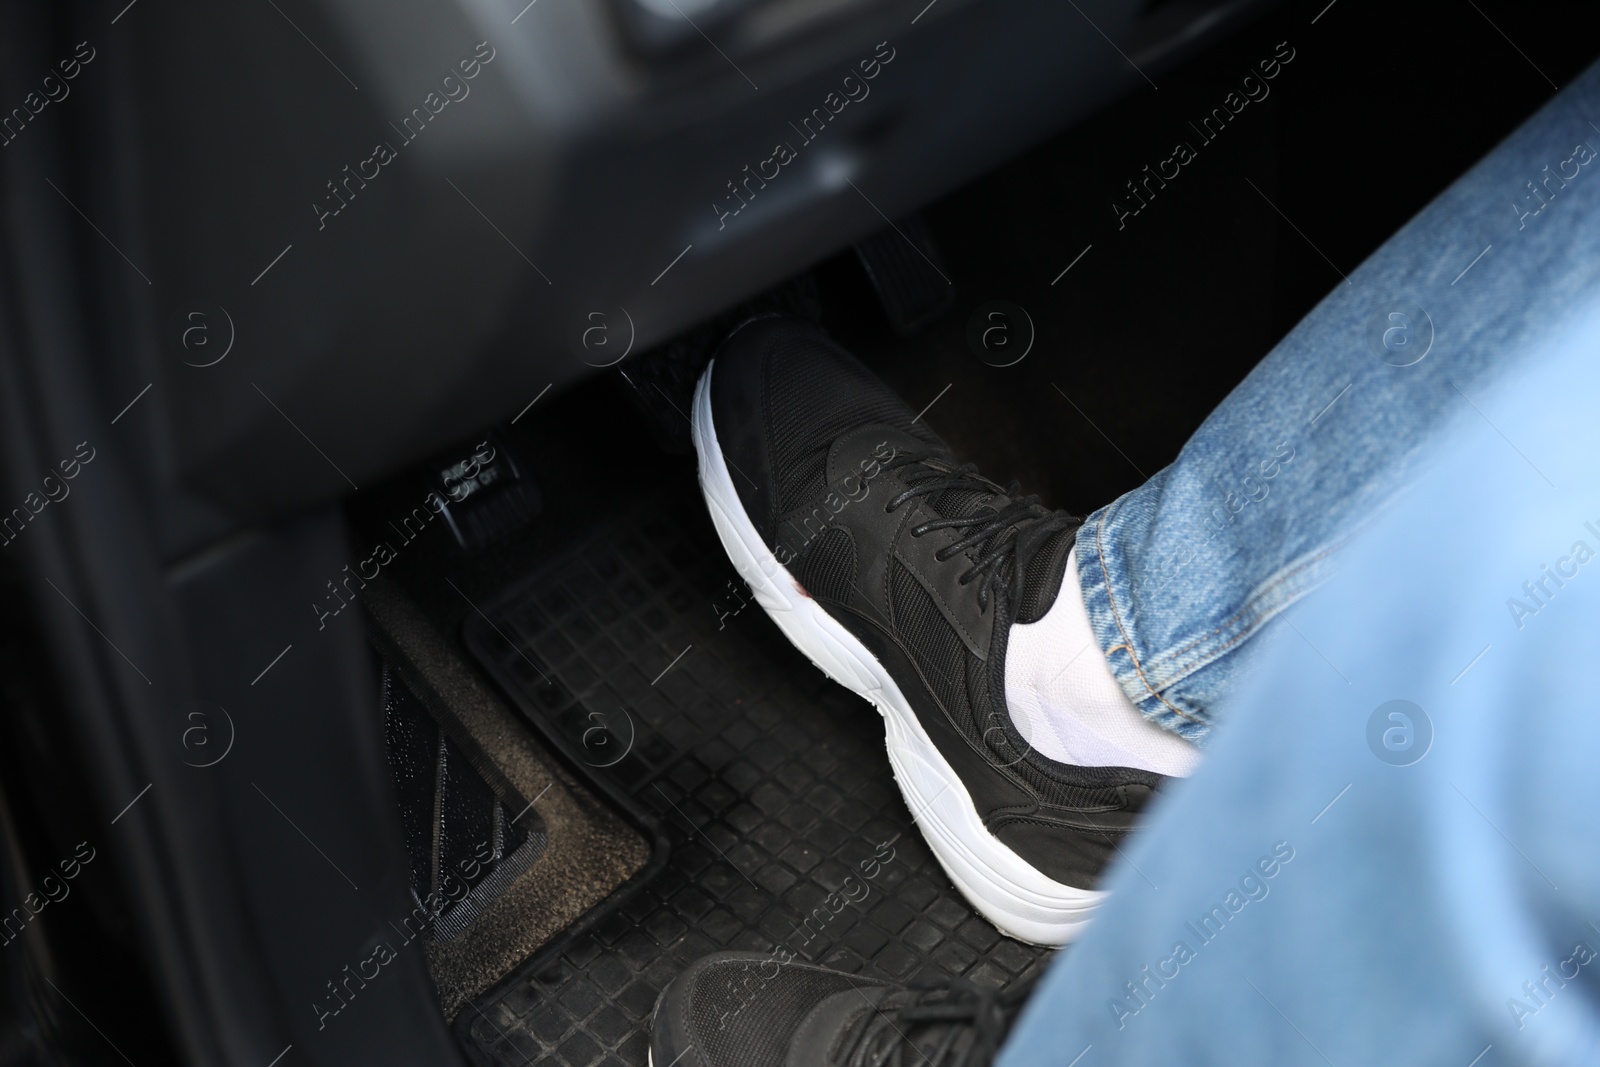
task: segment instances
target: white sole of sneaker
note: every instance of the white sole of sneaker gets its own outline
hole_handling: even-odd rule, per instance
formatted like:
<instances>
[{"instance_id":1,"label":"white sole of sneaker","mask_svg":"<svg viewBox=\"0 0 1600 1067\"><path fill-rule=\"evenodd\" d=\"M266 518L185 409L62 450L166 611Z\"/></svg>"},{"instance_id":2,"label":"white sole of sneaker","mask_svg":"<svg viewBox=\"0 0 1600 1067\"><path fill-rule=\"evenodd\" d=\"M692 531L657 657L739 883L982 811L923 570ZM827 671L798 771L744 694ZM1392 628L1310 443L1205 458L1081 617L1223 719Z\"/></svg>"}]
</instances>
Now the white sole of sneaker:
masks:
<instances>
[{"instance_id":1,"label":"white sole of sneaker","mask_svg":"<svg viewBox=\"0 0 1600 1067\"><path fill-rule=\"evenodd\" d=\"M1057 883L1025 861L986 829L964 785L929 737L894 679L858 638L817 604L776 558L745 511L720 448L712 418L709 389L714 364L706 369L696 388L692 420L701 487L715 528L726 552L759 603L790 641L830 678L871 702L885 719L887 753L901 792L939 863L966 899L1004 934L1035 945L1060 946L1076 937L1106 893Z\"/></svg>"}]
</instances>

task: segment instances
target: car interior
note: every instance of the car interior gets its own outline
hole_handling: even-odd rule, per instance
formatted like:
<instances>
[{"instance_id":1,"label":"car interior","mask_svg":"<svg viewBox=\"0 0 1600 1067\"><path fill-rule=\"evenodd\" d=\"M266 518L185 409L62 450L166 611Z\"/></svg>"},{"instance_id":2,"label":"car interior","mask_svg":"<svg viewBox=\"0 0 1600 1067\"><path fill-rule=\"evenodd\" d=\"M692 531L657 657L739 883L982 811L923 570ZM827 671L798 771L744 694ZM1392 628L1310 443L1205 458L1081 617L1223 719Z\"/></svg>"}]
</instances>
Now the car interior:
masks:
<instances>
[{"instance_id":1,"label":"car interior","mask_svg":"<svg viewBox=\"0 0 1600 1067\"><path fill-rule=\"evenodd\" d=\"M689 414L696 380L725 336L752 316L776 312L815 322L898 390L960 453L1054 506L1084 515L1164 468L1210 411L1345 274L1593 60L1600 10L1580 3L1169 0L248 0L235 4L99 0L74 5L6 2L0 35L0 576L6 590L0 726L0 1064L479 1064L644 1067L652 1008L665 983L708 951L787 944L811 963L897 979L935 973L1000 987L1035 975L1051 954L1000 933L964 900L929 851L888 770L878 719L786 642L723 554L698 493Z\"/></svg>"}]
</instances>

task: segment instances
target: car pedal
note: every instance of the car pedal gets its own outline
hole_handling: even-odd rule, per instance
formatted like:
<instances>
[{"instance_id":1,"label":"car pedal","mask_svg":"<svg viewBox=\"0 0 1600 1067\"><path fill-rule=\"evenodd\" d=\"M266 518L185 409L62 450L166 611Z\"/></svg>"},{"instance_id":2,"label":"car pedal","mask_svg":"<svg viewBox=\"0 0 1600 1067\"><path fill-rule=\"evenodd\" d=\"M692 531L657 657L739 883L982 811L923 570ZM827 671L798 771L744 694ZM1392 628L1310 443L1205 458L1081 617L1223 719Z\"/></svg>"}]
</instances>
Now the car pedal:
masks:
<instances>
[{"instance_id":1,"label":"car pedal","mask_svg":"<svg viewBox=\"0 0 1600 1067\"><path fill-rule=\"evenodd\" d=\"M944 315L954 305L955 291L931 231L920 214L912 214L856 243L854 249L874 288L894 332L902 337L914 334Z\"/></svg>"},{"instance_id":2,"label":"car pedal","mask_svg":"<svg viewBox=\"0 0 1600 1067\"><path fill-rule=\"evenodd\" d=\"M654 441L664 451L674 454L691 454L693 450L690 416L695 385L717 347L738 326L752 317L765 314L781 314L799 317L815 323L822 319L822 305L816 279L807 271L761 293L671 339L617 365L617 381L641 413Z\"/></svg>"}]
</instances>

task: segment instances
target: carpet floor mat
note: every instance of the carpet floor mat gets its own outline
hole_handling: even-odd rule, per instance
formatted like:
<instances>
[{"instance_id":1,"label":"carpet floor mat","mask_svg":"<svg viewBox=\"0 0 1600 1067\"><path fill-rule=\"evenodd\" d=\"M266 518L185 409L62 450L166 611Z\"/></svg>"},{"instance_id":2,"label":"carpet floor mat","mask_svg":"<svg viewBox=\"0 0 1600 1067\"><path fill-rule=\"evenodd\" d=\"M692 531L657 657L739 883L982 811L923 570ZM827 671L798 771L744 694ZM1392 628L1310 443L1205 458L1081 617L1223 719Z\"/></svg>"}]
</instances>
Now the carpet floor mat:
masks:
<instances>
[{"instance_id":1,"label":"carpet floor mat","mask_svg":"<svg viewBox=\"0 0 1600 1067\"><path fill-rule=\"evenodd\" d=\"M582 929L539 952L457 1018L457 1033L480 1063L645 1067L651 1008L664 985L696 958L719 949L747 949L896 980L922 975L958 975L999 987L1033 974L1048 953L1003 936L965 904L924 843L892 779L880 717L870 705L825 678L765 617L721 550L689 468L632 511L580 544L552 556L465 622L466 646L538 731L655 831L656 875Z\"/></svg>"},{"instance_id":2,"label":"carpet floor mat","mask_svg":"<svg viewBox=\"0 0 1600 1067\"><path fill-rule=\"evenodd\" d=\"M386 729L413 869L413 895L419 905L433 887L434 899L449 901L468 883L472 891L438 913L423 944L445 1017L452 1018L495 985L648 867L652 844L589 786L548 754L445 633L440 632L395 583L380 578L364 589L364 602L385 663ZM397 765L396 735L419 734L426 750L414 774ZM410 729L394 721L394 698L408 695L414 720Z\"/></svg>"}]
</instances>

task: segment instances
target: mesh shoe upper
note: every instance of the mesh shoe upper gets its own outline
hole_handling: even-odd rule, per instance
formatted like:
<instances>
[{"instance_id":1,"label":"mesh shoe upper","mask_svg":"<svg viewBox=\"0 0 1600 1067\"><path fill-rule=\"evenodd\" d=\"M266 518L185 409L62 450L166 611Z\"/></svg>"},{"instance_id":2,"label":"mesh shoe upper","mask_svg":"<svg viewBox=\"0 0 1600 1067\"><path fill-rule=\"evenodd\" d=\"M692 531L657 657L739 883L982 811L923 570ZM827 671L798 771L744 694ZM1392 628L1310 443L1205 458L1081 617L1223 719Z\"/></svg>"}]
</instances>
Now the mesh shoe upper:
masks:
<instances>
[{"instance_id":1,"label":"mesh shoe upper","mask_svg":"<svg viewBox=\"0 0 1600 1067\"><path fill-rule=\"evenodd\" d=\"M1162 777L1132 768L1073 768L1042 757L1016 730L1004 702L1004 653L1009 625L1041 616L1055 598L1077 523L959 466L946 444L870 371L807 323L774 317L749 322L725 342L712 367L711 404L718 440L748 517L803 591L852 632L893 676L931 739L962 780L988 830L1051 879L1088 888Z\"/></svg>"},{"instance_id":2,"label":"mesh shoe upper","mask_svg":"<svg viewBox=\"0 0 1600 1067\"><path fill-rule=\"evenodd\" d=\"M902 986L786 960L772 954L721 952L699 959L665 988L655 1004L650 1055L657 1067L889 1067L896 1064L935 1067L988 1067L1016 1017L1032 983L1001 990L981 987L963 979L933 980Z\"/></svg>"},{"instance_id":3,"label":"mesh shoe upper","mask_svg":"<svg viewBox=\"0 0 1600 1067\"><path fill-rule=\"evenodd\" d=\"M664 989L655 1008L651 1050L657 1067L665 1067L683 1057L678 1067L785 1067L792 1037L813 1009L836 994L854 989L876 990L885 983L808 965L781 961L769 954L723 952L699 960Z\"/></svg>"}]
</instances>

